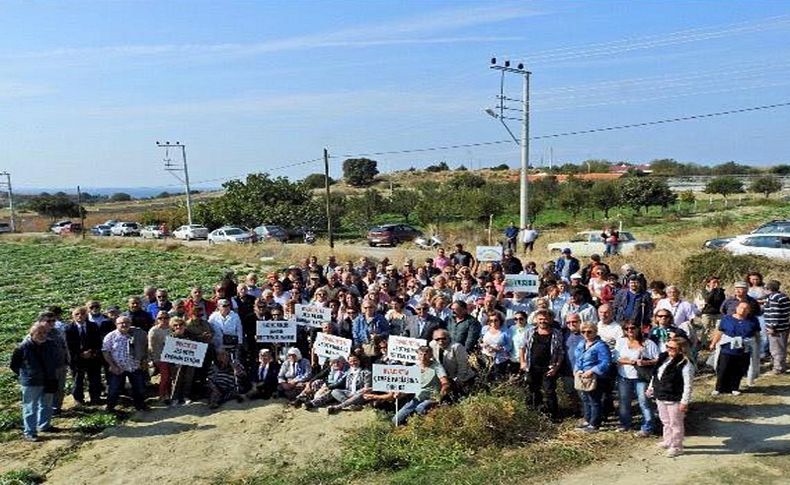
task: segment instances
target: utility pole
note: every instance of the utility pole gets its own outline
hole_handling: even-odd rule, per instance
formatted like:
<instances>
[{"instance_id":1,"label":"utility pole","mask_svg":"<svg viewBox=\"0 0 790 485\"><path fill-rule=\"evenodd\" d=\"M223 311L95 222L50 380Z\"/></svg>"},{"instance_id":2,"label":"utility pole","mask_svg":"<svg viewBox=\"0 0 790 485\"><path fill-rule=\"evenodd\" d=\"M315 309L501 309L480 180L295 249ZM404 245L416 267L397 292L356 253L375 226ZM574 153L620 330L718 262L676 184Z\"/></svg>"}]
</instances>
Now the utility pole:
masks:
<instances>
[{"instance_id":1,"label":"utility pole","mask_svg":"<svg viewBox=\"0 0 790 485\"><path fill-rule=\"evenodd\" d=\"M332 222L331 212L330 191L329 155L328 149L324 147L323 154L325 169L325 181L326 203L327 229L328 232L329 246L332 250L334 248L334 244Z\"/></svg>"},{"instance_id":2,"label":"utility pole","mask_svg":"<svg viewBox=\"0 0 790 485\"><path fill-rule=\"evenodd\" d=\"M11 176L9 172L5 171L4 172L0 172L0 176L6 176L6 182L0 182L0 188L5 184L7 191L9 199L10 221L11 232L16 232L14 203L12 187L11 180Z\"/></svg>"},{"instance_id":3,"label":"utility pole","mask_svg":"<svg viewBox=\"0 0 790 485\"><path fill-rule=\"evenodd\" d=\"M78 210L80 215L81 225L81 236L84 241L85 238L84 215L84 212L81 203L82 203L80 186L78 184L77 189L77 198Z\"/></svg>"},{"instance_id":4,"label":"utility pole","mask_svg":"<svg viewBox=\"0 0 790 485\"><path fill-rule=\"evenodd\" d=\"M177 141L176 143L172 144L168 141L161 143L157 140L156 145L161 148L165 148L164 168L172 174L176 179L185 184L188 224L192 225L193 221L192 216L192 210L191 193L187 160L185 148L185 145ZM173 164L171 159L169 157L169 148L180 148L182 156L182 165L180 168L177 164ZM183 179L175 172L183 172Z\"/></svg>"},{"instance_id":5,"label":"utility pole","mask_svg":"<svg viewBox=\"0 0 790 485\"><path fill-rule=\"evenodd\" d=\"M531 72L526 70L523 63L519 63L516 68L512 67L509 60L505 60L503 65L499 65L496 58L492 58L490 68L501 72L500 86L500 93L497 97L499 103L496 110L489 108L484 112L499 120L516 143L520 145L521 151L520 192L520 227L525 228L529 222L528 211L528 179L529 157L529 128L530 119L529 115L530 107L530 80ZM512 98L505 96L505 73L521 75L523 79L521 99ZM521 133L520 140L516 137L507 124L506 120L521 121ZM521 118L506 116L504 111L512 111L521 112ZM522 106L518 108L513 108L506 105L506 101L517 102Z\"/></svg>"}]
</instances>

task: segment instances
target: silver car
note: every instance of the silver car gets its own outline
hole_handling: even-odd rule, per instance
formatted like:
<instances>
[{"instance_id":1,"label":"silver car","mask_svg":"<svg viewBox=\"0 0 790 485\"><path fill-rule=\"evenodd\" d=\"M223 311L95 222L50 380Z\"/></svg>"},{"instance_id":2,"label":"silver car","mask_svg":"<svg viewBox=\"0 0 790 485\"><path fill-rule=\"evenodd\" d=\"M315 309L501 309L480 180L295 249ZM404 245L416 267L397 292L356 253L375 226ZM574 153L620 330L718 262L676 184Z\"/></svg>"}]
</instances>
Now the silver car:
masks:
<instances>
[{"instance_id":1,"label":"silver car","mask_svg":"<svg viewBox=\"0 0 790 485\"><path fill-rule=\"evenodd\" d=\"M222 243L249 243L253 242L253 237L249 232L237 227L222 227L211 232L207 237L209 244Z\"/></svg>"}]
</instances>

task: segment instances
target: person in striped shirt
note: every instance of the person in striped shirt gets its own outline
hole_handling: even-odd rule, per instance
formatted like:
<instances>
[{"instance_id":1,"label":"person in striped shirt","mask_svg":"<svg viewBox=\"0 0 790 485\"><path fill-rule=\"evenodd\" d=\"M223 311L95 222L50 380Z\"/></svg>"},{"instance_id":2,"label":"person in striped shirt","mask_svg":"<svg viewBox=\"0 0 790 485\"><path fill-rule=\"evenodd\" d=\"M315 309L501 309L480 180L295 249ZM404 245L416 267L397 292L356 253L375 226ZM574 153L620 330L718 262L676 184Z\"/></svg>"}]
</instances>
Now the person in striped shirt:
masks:
<instances>
[{"instance_id":1,"label":"person in striped shirt","mask_svg":"<svg viewBox=\"0 0 790 485\"><path fill-rule=\"evenodd\" d=\"M765 321L765 325L769 343L769 348L773 365L773 373L778 374L784 373L787 369L787 358L788 336L790 333L790 299L786 294L779 291L780 287L780 282L772 280L766 283L766 289L770 292L765 301L763 308L763 314Z\"/></svg>"}]
</instances>

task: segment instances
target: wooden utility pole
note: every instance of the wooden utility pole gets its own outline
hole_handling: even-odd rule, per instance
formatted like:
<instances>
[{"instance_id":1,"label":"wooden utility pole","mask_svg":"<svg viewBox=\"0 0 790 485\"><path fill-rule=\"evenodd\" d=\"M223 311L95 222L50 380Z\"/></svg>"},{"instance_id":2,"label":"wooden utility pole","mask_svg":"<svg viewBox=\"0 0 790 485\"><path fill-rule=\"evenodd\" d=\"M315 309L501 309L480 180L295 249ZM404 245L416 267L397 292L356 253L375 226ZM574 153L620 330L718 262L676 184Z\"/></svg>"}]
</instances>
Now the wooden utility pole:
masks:
<instances>
[{"instance_id":1,"label":"wooden utility pole","mask_svg":"<svg viewBox=\"0 0 790 485\"><path fill-rule=\"evenodd\" d=\"M327 229L328 233L329 247L333 249L334 247L334 243L331 212L330 189L329 155L327 147L323 149L323 154L325 169L325 181L326 203Z\"/></svg>"}]
</instances>

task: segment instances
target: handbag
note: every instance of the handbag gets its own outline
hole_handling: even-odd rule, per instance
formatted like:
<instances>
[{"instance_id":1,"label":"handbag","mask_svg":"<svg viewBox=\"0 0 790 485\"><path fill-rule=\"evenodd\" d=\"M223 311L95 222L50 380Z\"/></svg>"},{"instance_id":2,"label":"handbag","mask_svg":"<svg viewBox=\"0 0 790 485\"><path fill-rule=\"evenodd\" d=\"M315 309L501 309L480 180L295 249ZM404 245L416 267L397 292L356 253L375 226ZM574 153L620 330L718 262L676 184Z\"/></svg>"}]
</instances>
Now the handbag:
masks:
<instances>
[{"instance_id":1,"label":"handbag","mask_svg":"<svg viewBox=\"0 0 790 485\"><path fill-rule=\"evenodd\" d=\"M593 374L589 377L583 377L582 372L580 371L574 375L574 388L579 391L588 392L595 390L597 387L597 378L596 374Z\"/></svg>"},{"instance_id":2,"label":"handbag","mask_svg":"<svg viewBox=\"0 0 790 485\"><path fill-rule=\"evenodd\" d=\"M637 375L637 379L640 381L649 383L653 376L654 366L638 366L634 365Z\"/></svg>"}]
</instances>

